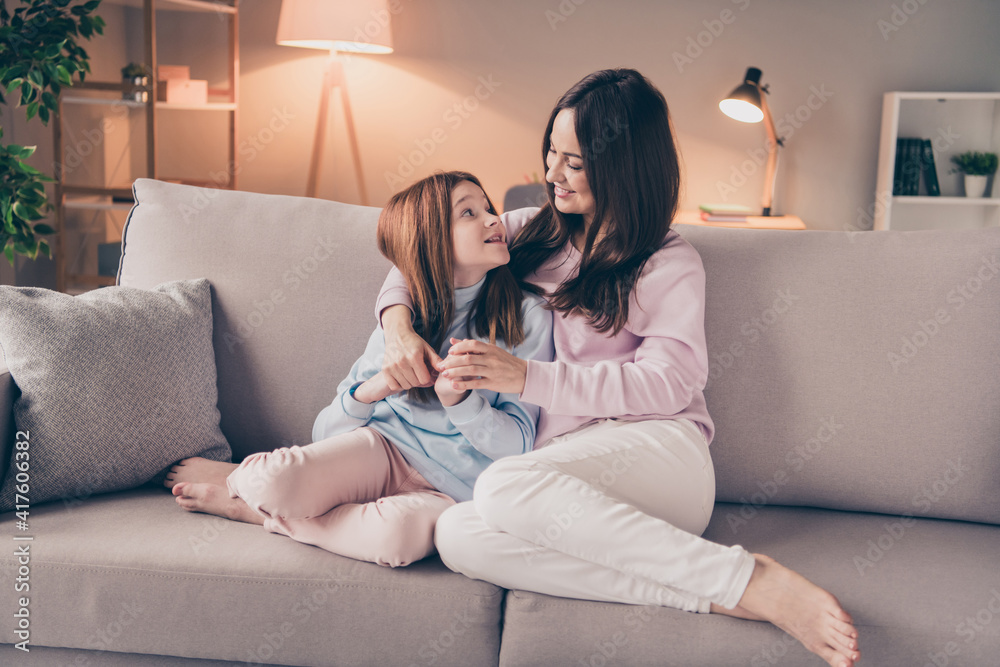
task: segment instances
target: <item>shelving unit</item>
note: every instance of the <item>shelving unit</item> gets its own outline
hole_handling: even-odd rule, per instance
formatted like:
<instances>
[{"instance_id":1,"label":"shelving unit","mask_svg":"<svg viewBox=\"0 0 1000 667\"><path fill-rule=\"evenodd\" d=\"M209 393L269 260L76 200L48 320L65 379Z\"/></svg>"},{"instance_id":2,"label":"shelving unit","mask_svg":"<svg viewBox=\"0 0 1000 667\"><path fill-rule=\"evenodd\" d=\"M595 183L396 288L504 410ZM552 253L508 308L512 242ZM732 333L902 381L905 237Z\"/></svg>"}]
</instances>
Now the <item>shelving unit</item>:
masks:
<instances>
[{"instance_id":1,"label":"shelving unit","mask_svg":"<svg viewBox=\"0 0 1000 667\"><path fill-rule=\"evenodd\" d=\"M878 164L874 230L958 229L1000 226L1000 200L995 183L990 183L993 196L982 198L965 198L960 174L950 174L952 156L970 150L1000 152L1000 92L889 92L884 94ZM892 196L897 140L900 136L931 139L941 196Z\"/></svg>"},{"instance_id":2,"label":"shelving unit","mask_svg":"<svg viewBox=\"0 0 1000 667\"><path fill-rule=\"evenodd\" d=\"M61 97L53 128L56 163L55 203L57 239L54 249L58 290L76 292L114 283L114 276L99 275L97 268L98 244L120 242L126 216L132 205L131 183L139 176L236 190L239 169L237 156L239 59L239 0L104 0L108 3L141 9L143 28L143 61L153 73L147 101L140 102L122 99L131 87L119 82L86 82L69 88ZM208 15L227 22L227 86L208 88L209 101L204 104L177 104L156 99L157 45L157 16L162 12L177 12L204 20ZM160 164L161 142L158 135L166 118L177 113L197 113L196 118L205 113L226 113L227 157L212 177L188 178L181 174L164 174ZM74 122L79 132L67 134L67 127Z\"/></svg>"}]
</instances>

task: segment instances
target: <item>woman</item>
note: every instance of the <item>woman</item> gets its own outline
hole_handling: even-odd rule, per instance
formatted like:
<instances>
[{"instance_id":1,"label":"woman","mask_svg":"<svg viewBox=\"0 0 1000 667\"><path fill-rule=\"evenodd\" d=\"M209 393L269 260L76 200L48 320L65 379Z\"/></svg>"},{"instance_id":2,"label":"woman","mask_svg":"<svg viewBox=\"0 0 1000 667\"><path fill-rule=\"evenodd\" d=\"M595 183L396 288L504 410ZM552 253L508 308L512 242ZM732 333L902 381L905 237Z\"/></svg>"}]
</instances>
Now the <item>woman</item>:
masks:
<instances>
[{"instance_id":1,"label":"woman","mask_svg":"<svg viewBox=\"0 0 1000 667\"><path fill-rule=\"evenodd\" d=\"M539 409L506 392L455 389L443 376L431 388L412 388L403 395L394 395L380 370L384 348L383 332L376 327L363 354L339 386L335 400L314 420L312 444L251 455L238 466L199 458L186 459L173 468L166 481L182 508L261 525L270 531L350 557L392 567L405 566L434 552L434 524L441 513L456 502L470 499L476 477L494 460L532 450ZM377 230L380 251L403 271L414 296L417 327L443 354L455 337L477 336L493 344L499 339L516 358L551 361L551 314L540 297L524 294L509 269L506 231L476 177L460 171L430 176L394 196L382 211Z\"/></svg>"},{"instance_id":2,"label":"woman","mask_svg":"<svg viewBox=\"0 0 1000 667\"><path fill-rule=\"evenodd\" d=\"M436 541L444 563L458 572L503 586L567 597L664 606L770 621L788 632L834 667L850 667L859 657L857 632L834 596L765 556L701 539L714 505L714 474L708 448L714 431L702 393L709 373L704 328L704 270L696 251L669 228L679 202L680 169L663 94L634 70L604 70L585 77L562 97L551 114L543 142L549 203L539 211L516 211L503 217L512 239L512 271L545 290L555 314L556 362L521 361L481 341L461 341L442 362L410 329L406 292L391 273L379 302L389 350L383 367L391 386L403 388L430 382L436 369L458 389L488 388L513 393L541 407L536 450L492 465L477 481L473 502L453 506L439 518Z\"/></svg>"}]
</instances>

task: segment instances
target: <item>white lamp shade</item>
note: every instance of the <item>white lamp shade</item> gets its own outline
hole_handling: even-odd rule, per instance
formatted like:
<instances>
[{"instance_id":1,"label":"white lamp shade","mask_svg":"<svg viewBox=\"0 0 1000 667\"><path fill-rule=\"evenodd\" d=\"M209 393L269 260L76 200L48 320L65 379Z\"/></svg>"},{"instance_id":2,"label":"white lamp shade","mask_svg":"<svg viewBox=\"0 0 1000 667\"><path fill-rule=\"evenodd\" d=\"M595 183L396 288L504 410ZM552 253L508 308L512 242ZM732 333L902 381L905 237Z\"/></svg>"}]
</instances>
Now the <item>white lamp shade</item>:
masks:
<instances>
[{"instance_id":1,"label":"white lamp shade","mask_svg":"<svg viewBox=\"0 0 1000 667\"><path fill-rule=\"evenodd\" d=\"M755 123L763 120L763 112L761 109L747 101L728 98L719 102L720 109L729 117L742 122L749 123Z\"/></svg>"},{"instance_id":2,"label":"white lamp shade","mask_svg":"<svg viewBox=\"0 0 1000 667\"><path fill-rule=\"evenodd\" d=\"M391 53L393 49L388 0L282 0L276 42L281 45L361 53Z\"/></svg>"}]
</instances>

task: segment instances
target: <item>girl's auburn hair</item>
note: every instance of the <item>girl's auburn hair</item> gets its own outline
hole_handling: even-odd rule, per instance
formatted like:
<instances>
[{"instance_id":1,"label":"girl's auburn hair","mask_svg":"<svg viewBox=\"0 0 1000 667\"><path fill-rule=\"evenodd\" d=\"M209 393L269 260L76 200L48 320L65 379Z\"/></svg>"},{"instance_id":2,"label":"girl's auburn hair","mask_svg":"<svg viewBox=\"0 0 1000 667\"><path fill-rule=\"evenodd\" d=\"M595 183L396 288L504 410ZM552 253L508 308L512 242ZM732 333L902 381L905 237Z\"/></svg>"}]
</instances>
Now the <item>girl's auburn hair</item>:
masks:
<instances>
[{"instance_id":1,"label":"girl's auburn hair","mask_svg":"<svg viewBox=\"0 0 1000 667\"><path fill-rule=\"evenodd\" d=\"M381 211L377 227L377 241L380 252L396 266L406 281L413 304L415 331L436 350L440 350L454 315L454 270L452 232L452 191L460 182L469 181L482 189L480 180L468 172L450 171L436 173L395 194ZM489 271L466 320L469 331L494 343L501 338L509 348L522 343L524 336L521 306L524 288L537 293L537 288L519 282L506 264ZM408 398L428 403L436 395L431 387L408 389ZM487 194L488 211L496 216L496 209Z\"/></svg>"}]
</instances>

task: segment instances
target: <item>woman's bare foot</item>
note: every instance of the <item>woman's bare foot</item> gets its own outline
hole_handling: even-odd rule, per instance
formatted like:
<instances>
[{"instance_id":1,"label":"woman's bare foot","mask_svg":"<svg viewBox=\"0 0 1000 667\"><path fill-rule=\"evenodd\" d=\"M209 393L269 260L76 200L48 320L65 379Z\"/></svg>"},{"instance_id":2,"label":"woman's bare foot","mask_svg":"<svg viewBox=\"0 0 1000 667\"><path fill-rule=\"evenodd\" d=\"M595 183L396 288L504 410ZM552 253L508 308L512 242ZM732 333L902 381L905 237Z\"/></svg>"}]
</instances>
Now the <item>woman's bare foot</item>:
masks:
<instances>
[{"instance_id":1,"label":"woman's bare foot","mask_svg":"<svg viewBox=\"0 0 1000 667\"><path fill-rule=\"evenodd\" d=\"M823 658L831 667L852 667L860 657L857 638L858 634L849 615L833 595L767 556L754 554L756 565L746 590L736 608L729 610L713 605L712 611L740 617L769 621L799 640L807 649Z\"/></svg>"},{"instance_id":2,"label":"woman's bare foot","mask_svg":"<svg viewBox=\"0 0 1000 667\"><path fill-rule=\"evenodd\" d=\"M711 602L711 613L723 614L747 620L762 621L767 621L762 617L752 613L738 605L732 609L727 609Z\"/></svg>"},{"instance_id":3,"label":"woman's bare foot","mask_svg":"<svg viewBox=\"0 0 1000 667\"><path fill-rule=\"evenodd\" d=\"M264 518L255 512L241 498L231 498L225 486L203 483L178 482L171 490L178 504L187 511L213 514L227 519L260 525L264 522Z\"/></svg>"},{"instance_id":4,"label":"woman's bare foot","mask_svg":"<svg viewBox=\"0 0 1000 667\"><path fill-rule=\"evenodd\" d=\"M200 483L206 483L225 487L227 478L231 472L237 468L238 464L214 461L200 457L190 457L182 460L172 466L164 481L165 486L172 489L177 484L181 482Z\"/></svg>"}]
</instances>

